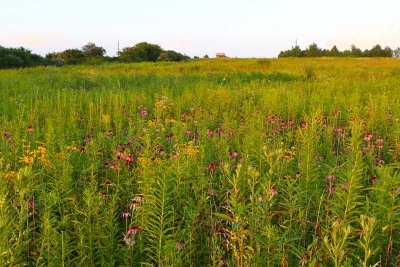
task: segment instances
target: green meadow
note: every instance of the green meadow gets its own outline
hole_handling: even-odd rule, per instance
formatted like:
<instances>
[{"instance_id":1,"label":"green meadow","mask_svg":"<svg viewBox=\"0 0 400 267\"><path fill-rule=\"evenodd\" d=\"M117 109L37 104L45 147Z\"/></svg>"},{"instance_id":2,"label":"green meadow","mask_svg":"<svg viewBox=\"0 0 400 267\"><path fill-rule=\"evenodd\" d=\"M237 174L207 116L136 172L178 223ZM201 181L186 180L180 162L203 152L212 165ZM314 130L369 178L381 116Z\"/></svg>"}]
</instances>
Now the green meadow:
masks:
<instances>
[{"instance_id":1,"label":"green meadow","mask_svg":"<svg viewBox=\"0 0 400 267\"><path fill-rule=\"evenodd\" d=\"M212 59L173 63L169 62L86 66L45 67L0 71L0 266L400 266L400 60L391 58L331 58L285 59Z\"/></svg>"}]
</instances>

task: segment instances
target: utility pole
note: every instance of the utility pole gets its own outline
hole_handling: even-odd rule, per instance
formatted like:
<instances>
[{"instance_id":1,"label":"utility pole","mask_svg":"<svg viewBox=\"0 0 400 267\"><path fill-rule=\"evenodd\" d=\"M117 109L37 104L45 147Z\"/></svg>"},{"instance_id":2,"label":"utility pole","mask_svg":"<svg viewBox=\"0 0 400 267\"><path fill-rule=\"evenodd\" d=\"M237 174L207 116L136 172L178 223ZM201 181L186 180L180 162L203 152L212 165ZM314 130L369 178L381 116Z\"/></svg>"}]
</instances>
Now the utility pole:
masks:
<instances>
[{"instance_id":1,"label":"utility pole","mask_svg":"<svg viewBox=\"0 0 400 267\"><path fill-rule=\"evenodd\" d=\"M120 53L120 45L118 40L117 51L118 51L117 53L118 57Z\"/></svg>"}]
</instances>

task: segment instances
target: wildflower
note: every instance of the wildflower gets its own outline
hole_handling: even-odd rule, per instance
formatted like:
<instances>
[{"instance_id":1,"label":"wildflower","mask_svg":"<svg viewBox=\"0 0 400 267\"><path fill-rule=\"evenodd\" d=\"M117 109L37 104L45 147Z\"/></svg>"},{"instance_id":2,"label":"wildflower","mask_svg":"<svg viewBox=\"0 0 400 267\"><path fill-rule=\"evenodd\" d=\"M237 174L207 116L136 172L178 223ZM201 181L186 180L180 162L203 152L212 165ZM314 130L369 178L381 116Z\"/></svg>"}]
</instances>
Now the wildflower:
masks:
<instances>
[{"instance_id":1,"label":"wildflower","mask_svg":"<svg viewBox=\"0 0 400 267\"><path fill-rule=\"evenodd\" d=\"M110 195L111 194L106 191L104 191L100 193L100 195L103 199L107 199Z\"/></svg>"},{"instance_id":2,"label":"wildflower","mask_svg":"<svg viewBox=\"0 0 400 267\"><path fill-rule=\"evenodd\" d=\"M378 164L384 164L385 162L385 161L377 156L375 158L375 162Z\"/></svg>"},{"instance_id":3,"label":"wildflower","mask_svg":"<svg viewBox=\"0 0 400 267\"><path fill-rule=\"evenodd\" d=\"M134 200L129 204L129 208L133 211L139 211L140 201Z\"/></svg>"},{"instance_id":4,"label":"wildflower","mask_svg":"<svg viewBox=\"0 0 400 267\"><path fill-rule=\"evenodd\" d=\"M81 153L85 153L86 152L86 148L84 147L82 147L77 150Z\"/></svg>"},{"instance_id":5,"label":"wildflower","mask_svg":"<svg viewBox=\"0 0 400 267\"><path fill-rule=\"evenodd\" d=\"M212 131L213 130L208 129L207 128L206 133L207 135L212 136L216 134Z\"/></svg>"},{"instance_id":6,"label":"wildflower","mask_svg":"<svg viewBox=\"0 0 400 267\"><path fill-rule=\"evenodd\" d=\"M379 137L378 137L376 141L376 144L382 144L383 142L383 138Z\"/></svg>"},{"instance_id":7,"label":"wildflower","mask_svg":"<svg viewBox=\"0 0 400 267\"><path fill-rule=\"evenodd\" d=\"M143 109L140 114L140 115L143 120L148 114L146 109Z\"/></svg>"},{"instance_id":8,"label":"wildflower","mask_svg":"<svg viewBox=\"0 0 400 267\"><path fill-rule=\"evenodd\" d=\"M301 266L305 266L308 262L309 261L305 258L302 258L299 263L300 263Z\"/></svg>"},{"instance_id":9,"label":"wildflower","mask_svg":"<svg viewBox=\"0 0 400 267\"><path fill-rule=\"evenodd\" d=\"M131 216L131 213L129 211L125 211L121 213L121 215L123 218L127 218Z\"/></svg>"},{"instance_id":10,"label":"wildflower","mask_svg":"<svg viewBox=\"0 0 400 267\"><path fill-rule=\"evenodd\" d=\"M30 132L34 131L34 127L31 125L29 125L27 129L29 132Z\"/></svg>"},{"instance_id":11,"label":"wildflower","mask_svg":"<svg viewBox=\"0 0 400 267\"><path fill-rule=\"evenodd\" d=\"M24 156L20 158L19 162L24 163L28 165L32 164L33 162L34 164L34 158L29 156Z\"/></svg>"},{"instance_id":12,"label":"wildflower","mask_svg":"<svg viewBox=\"0 0 400 267\"><path fill-rule=\"evenodd\" d=\"M113 184L109 179L107 179L100 185L103 186L110 187L111 186L115 186L114 182Z\"/></svg>"},{"instance_id":13,"label":"wildflower","mask_svg":"<svg viewBox=\"0 0 400 267\"><path fill-rule=\"evenodd\" d=\"M257 199L259 202L263 202L263 197L260 195L258 195Z\"/></svg>"},{"instance_id":14,"label":"wildflower","mask_svg":"<svg viewBox=\"0 0 400 267\"><path fill-rule=\"evenodd\" d=\"M332 174L328 174L326 177L328 180L333 181L336 179L336 176Z\"/></svg>"},{"instance_id":15,"label":"wildflower","mask_svg":"<svg viewBox=\"0 0 400 267\"><path fill-rule=\"evenodd\" d=\"M111 137L113 135L113 131L109 130L107 132L106 130L106 135L107 137Z\"/></svg>"},{"instance_id":16,"label":"wildflower","mask_svg":"<svg viewBox=\"0 0 400 267\"><path fill-rule=\"evenodd\" d=\"M126 236L125 234L123 241L124 239L125 244L129 246L133 245L134 243L135 245L135 241L129 236Z\"/></svg>"},{"instance_id":17,"label":"wildflower","mask_svg":"<svg viewBox=\"0 0 400 267\"><path fill-rule=\"evenodd\" d=\"M370 150L370 146L368 145L363 147L363 151L364 153Z\"/></svg>"},{"instance_id":18,"label":"wildflower","mask_svg":"<svg viewBox=\"0 0 400 267\"><path fill-rule=\"evenodd\" d=\"M346 183L342 183L341 186L342 189L346 190L348 188L348 184Z\"/></svg>"},{"instance_id":19,"label":"wildflower","mask_svg":"<svg viewBox=\"0 0 400 267\"><path fill-rule=\"evenodd\" d=\"M400 194L400 187L396 189L398 190L395 191L395 193Z\"/></svg>"},{"instance_id":20,"label":"wildflower","mask_svg":"<svg viewBox=\"0 0 400 267\"><path fill-rule=\"evenodd\" d=\"M383 149L383 145L381 144L376 144L375 147L376 149L381 150Z\"/></svg>"},{"instance_id":21,"label":"wildflower","mask_svg":"<svg viewBox=\"0 0 400 267\"><path fill-rule=\"evenodd\" d=\"M371 141L373 136L370 134L366 134L364 138L364 141Z\"/></svg>"},{"instance_id":22,"label":"wildflower","mask_svg":"<svg viewBox=\"0 0 400 267\"><path fill-rule=\"evenodd\" d=\"M12 171L10 172L6 174L5 174L4 178L6 179L10 179L16 177L17 175L15 171Z\"/></svg>"},{"instance_id":23,"label":"wildflower","mask_svg":"<svg viewBox=\"0 0 400 267\"><path fill-rule=\"evenodd\" d=\"M297 178L301 177L302 174L300 172L296 172L295 177L296 175L296 179Z\"/></svg>"},{"instance_id":24,"label":"wildflower","mask_svg":"<svg viewBox=\"0 0 400 267\"><path fill-rule=\"evenodd\" d=\"M33 199L30 199L28 202L28 208L30 209L34 209L35 207L35 203Z\"/></svg>"},{"instance_id":25,"label":"wildflower","mask_svg":"<svg viewBox=\"0 0 400 267\"><path fill-rule=\"evenodd\" d=\"M180 251L184 249L184 243L182 241L178 241L180 242L177 242L175 247L176 249L176 250Z\"/></svg>"},{"instance_id":26,"label":"wildflower","mask_svg":"<svg viewBox=\"0 0 400 267\"><path fill-rule=\"evenodd\" d=\"M190 136L194 134L193 133L191 130L186 130L185 133Z\"/></svg>"},{"instance_id":27,"label":"wildflower","mask_svg":"<svg viewBox=\"0 0 400 267\"><path fill-rule=\"evenodd\" d=\"M374 183L378 181L378 178L375 176L371 176L370 179L371 182Z\"/></svg>"},{"instance_id":28,"label":"wildflower","mask_svg":"<svg viewBox=\"0 0 400 267\"><path fill-rule=\"evenodd\" d=\"M220 235L225 238L229 238L230 237L230 233L226 230L223 228L221 228L219 232Z\"/></svg>"},{"instance_id":29,"label":"wildflower","mask_svg":"<svg viewBox=\"0 0 400 267\"><path fill-rule=\"evenodd\" d=\"M211 172L215 171L218 167L218 165L212 162L210 164L209 162L208 168Z\"/></svg>"},{"instance_id":30,"label":"wildflower","mask_svg":"<svg viewBox=\"0 0 400 267\"><path fill-rule=\"evenodd\" d=\"M133 161L133 156L131 155L129 155L124 158L124 160L127 162L125 163L129 163Z\"/></svg>"},{"instance_id":31,"label":"wildflower","mask_svg":"<svg viewBox=\"0 0 400 267\"><path fill-rule=\"evenodd\" d=\"M89 135L87 134L85 134L84 137L84 142L88 144L89 142L90 144L91 139Z\"/></svg>"},{"instance_id":32,"label":"wildflower","mask_svg":"<svg viewBox=\"0 0 400 267\"><path fill-rule=\"evenodd\" d=\"M143 195L136 195L134 198L134 200L141 202L145 199L144 198Z\"/></svg>"},{"instance_id":33,"label":"wildflower","mask_svg":"<svg viewBox=\"0 0 400 267\"><path fill-rule=\"evenodd\" d=\"M117 152L117 156L122 157L126 156L125 155L125 152L121 150L122 151Z\"/></svg>"},{"instance_id":34,"label":"wildflower","mask_svg":"<svg viewBox=\"0 0 400 267\"><path fill-rule=\"evenodd\" d=\"M230 152L229 159L231 160L235 159L238 155L238 152L236 151L232 151L234 152Z\"/></svg>"},{"instance_id":35,"label":"wildflower","mask_svg":"<svg viewBox=\"0 0 400 267\"><path fill-rule=\"evenodd\" d=\"M137 234L140 233L141 229L141 227L139 226L132 226L128 231L126 235L128 236L132 236Z\"/></svg>"},{"instance_id":36,"label":"wildflower","mask_svg":"<svg viewBox=\"0 0 400 267\"><path fill-rule=\"evenodd\" d=\"M273 196L278 194L278 193L277 189L273 186L272 186L269 191L269 195Z\"/></svg>"},{"instance_id":37,"label":"wildflower","mask_svg":"<svg viewBox=\"0 0 400 267\"><path fill-rule=\"evenodd\" d=\"M329 195L327 196L331 196L335 191L336 187L333 185L334 186L330 186L324 191Z\"/></svg>"}]
</instances>

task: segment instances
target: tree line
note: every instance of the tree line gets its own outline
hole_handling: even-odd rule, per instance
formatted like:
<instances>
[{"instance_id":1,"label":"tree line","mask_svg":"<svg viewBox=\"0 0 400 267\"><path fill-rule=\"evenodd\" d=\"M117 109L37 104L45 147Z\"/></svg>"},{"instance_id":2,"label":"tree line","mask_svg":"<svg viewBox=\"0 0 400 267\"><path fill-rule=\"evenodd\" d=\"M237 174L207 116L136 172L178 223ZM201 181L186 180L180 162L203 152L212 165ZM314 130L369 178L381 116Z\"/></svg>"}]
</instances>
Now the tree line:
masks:
<instances>
[{"instance_id":1,"label":"tree line","mask_svg":"<svg viewBox=\"0 0 400 267\"><path fill-rule=\"evenodd\" d=\"M284 57L400 57L400 47L394 50L389 47L382 48L382 46L378 44L369 49L362 50L354 45L353 44L349 50L340 51L337 46L333 46L330 50L324 49L319 48L316 43L313 43L303 50L297 45L293 47L289 50L281 51L278 56L279 58Z\"/></svg>"},{"instance_id":2,"label":"tree line","mask_svg":"<svg viewBox=\"0 0 400 267\"><path fill-rule=\"evenodd\" d=\"M102 47L96 45L95 43L90 42L79 49L69 49L59 52L48 53L45 57L32 53L33 52L23 47L17 48L7 48L0 46L0 69L11 68L19 68L41 66L60 66L67 65L90 64L99 64L107 62L145 62L168 61L181 61L189 59L191 57L172 50L164 50L158 45L145 42L141 42L131 47L123 48L116 57L112 57L106 56L106 50Z\"/></svg>"}]
</instances>

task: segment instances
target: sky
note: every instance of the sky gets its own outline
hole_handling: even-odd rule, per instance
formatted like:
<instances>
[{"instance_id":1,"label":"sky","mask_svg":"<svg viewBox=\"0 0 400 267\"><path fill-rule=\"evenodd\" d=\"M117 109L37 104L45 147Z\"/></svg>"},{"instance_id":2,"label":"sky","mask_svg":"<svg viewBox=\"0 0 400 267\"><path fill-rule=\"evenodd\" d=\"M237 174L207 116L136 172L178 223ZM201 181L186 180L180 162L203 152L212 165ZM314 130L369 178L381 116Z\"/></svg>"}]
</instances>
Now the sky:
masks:
<instances>
[{"instance_id":1,"label":"sky","mask_svg":"<svg viewBox=\"0 0 400 267\"><path fill-rule=\"evenodd\" d=\"M220 51L230 57L277 57L280 51L290 49L296 42L303 49L313 42L317 43L319 47L329 49L335 44L340 50L349 49L352 44L362 49L370 48L376 44L396 48L400 46L400 20L398 14L400 7L400 0L338 0L334 1L314 0L204 0L200 1L182 0L45 0L0 0L0 46L17 47L22 46L42 55L71 48L80 48L90 41L105 48L108 56L116 56L119 41L120 48L129 47L143 41L157 44L166 50L174 50L188 55L201 57L207 54L212 57Z\"/></svg>"}]
</instances>

